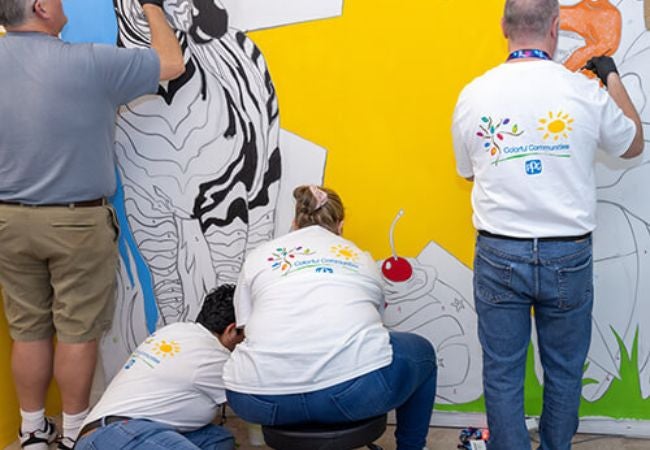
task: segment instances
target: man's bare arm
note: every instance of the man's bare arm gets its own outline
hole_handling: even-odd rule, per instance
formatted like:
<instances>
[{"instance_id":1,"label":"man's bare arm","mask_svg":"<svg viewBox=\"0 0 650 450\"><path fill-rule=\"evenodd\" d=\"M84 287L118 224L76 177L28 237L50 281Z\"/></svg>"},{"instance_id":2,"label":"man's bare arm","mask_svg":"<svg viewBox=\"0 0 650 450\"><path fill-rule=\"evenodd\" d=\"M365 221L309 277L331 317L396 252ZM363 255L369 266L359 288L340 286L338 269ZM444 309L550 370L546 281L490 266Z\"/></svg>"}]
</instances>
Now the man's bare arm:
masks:
<instances>
[{"instance_id":1,"label":"man's bare arm","mask_svg":"<svg viewBox=\"0 0 650 450\"><path fill-rule=\"evenodd\" d=\"M168 23L161 5L151 2L142 2L143 9L151 31L151 46L158 54L160 61L160 80L169 80L177 78L184 73L185 69L182 51L178 41L174 32Z\"/></svg>"},{"instance_id":2,"label":"man's bare arm","mask_svg":"<svg viewBox=\"0 0 650 450\"><path fill-rule=\"evenodd\" d=\"M627 117L634 121L636 128L636 133L631 145L628 149L622 156L622 158L632 158L640 155L643 151L645 144L644 140L642 123L639 115L626 90L618 74L613 72L608 75L608 90L609 94Z\"/></svg>"}]
</instances>

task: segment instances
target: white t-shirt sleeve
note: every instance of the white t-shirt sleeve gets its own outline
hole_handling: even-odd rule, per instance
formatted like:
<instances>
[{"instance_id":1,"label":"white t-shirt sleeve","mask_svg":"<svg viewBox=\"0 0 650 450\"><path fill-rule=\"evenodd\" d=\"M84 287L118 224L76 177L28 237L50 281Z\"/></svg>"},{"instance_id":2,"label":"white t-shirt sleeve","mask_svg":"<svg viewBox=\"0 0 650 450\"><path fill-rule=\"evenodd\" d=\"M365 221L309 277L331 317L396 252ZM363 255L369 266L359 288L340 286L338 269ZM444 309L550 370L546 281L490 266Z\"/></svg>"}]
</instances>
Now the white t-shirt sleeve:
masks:
<instances>
[{"instance_id":1,"label":"white t-shirt sleeve","mask_svg":"<svg viewBox=\"0 0 650 450\"><path fill-rule=\"evenodd\" d=\"M221 404L226 402L225 387L222 377L224 361L220 358L214 360L214 359L202 361L195 370L193 384L195 388L203 392L210 398L214 400L215 404Z\"/></svg>"},{"instance_id":2,"label":"white t-shirt sleeve","mask_svg":"<svg viewBox=\"0 0 650 450\"><path fill-rule=\"evenodd\" d=\"M623 112L605 90L601 89L599 94L606 97L602 108L599 135L599 148L611 155L616 156L621 156L628 150L636 134L636 125L631 119L625 116Z\"/></svg>"},{"instance_id":3,"label":"white t-shirt sleeve","mask_svg":"<svg viewBox=\"0 0 650 450\"><path fill-rule=\"evenodd\" d=\"M242 267L238 280L234 295L233 302L235 311L236 325L239 329L240 328L245 326L250 316L252 308L252 296L250 287L246 279L245 272L245 263Z\"/></svg>"},{"instance_id":4,"label":"white t-shirt sleeve","mask_svg":"<svg viewBox=\"0 0 650 450\"><path fill-rule=\"evenodd\" d=\"M460 176L465 178L469 178L475 175L474 174L469 149L467 145L466 138L462 124L466 122L466 116L468 112L465 103L463 92L460 96L453 115L452 131L453 145L455 155L457 171Z\"/></svg>"}]
</instances>

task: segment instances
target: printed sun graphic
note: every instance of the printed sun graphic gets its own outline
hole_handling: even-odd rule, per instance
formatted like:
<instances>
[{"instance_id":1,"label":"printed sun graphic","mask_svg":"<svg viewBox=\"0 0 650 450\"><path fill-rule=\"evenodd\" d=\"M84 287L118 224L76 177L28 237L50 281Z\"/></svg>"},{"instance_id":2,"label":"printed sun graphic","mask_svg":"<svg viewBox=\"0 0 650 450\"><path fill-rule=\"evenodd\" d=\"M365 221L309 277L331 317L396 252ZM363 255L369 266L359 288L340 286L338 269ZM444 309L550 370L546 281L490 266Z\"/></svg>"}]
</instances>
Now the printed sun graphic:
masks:
<instances>
[{"instance_id":1,"label":"printed sun graphic","mask_svg":"<svg viewBox=\"0 0 650 450\"><path fill-rule=\"evenodd\" d=\"M544 132L543 140L551 138L556 141L561 137L568 138L568 132L572 131L571 125L575 120L569 116L569 114L560 111L555 115L549 111L548 118L539 119L540 126L537 129Z\"/></svg>"},{"instance_id":2,"label":"printed sun graphic","mask_svg":"<svg viewBox=\"0 0 650 450\"><path fill-rule=\"evenodd\" d=\"M162 340L159 342L154 344L154 349L153 351L156 355L164 357L171 356L175 356L175 354L179 353L181 349L179 344L175 341L171 341L167 342L166 340Z\"/></svg>"},{"instance_id":3,"label":"printed sun graphic","mask_svg":"<svg viewBox=\"0 0 650 450\"><path fill-rule=\"evenodd\" d=\"M332 246L329 250L333 253L338 257L344 258L345 260L350 261L350 260L355 261L358 259L358 253L353 248L344 245L338 244L339 245Z\"/></svg>"}]
</instances>

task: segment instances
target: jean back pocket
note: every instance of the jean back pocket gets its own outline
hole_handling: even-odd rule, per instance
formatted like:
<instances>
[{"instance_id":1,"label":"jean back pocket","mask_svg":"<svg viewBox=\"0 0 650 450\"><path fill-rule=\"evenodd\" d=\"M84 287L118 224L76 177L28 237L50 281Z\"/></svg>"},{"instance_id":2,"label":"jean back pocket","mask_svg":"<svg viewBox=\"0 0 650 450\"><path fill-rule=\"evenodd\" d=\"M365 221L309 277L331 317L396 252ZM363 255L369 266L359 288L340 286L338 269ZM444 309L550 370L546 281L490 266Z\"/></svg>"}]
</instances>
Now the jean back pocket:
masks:
<instances>
[{"instance_id":1,"label":"jean back pocket","mask_svg":"<svg viewBox=\"0 0 650 450\"><path fill-rule=\"evenodd\" d=\"M511 284L512 278L512 266L504 263L495 261L479 250L478 250L475 257L474 268L474 284L476 300L480 300L492 303L497 303L502 302L508 299L512 296Z\"/></svg>"}]
</instances>

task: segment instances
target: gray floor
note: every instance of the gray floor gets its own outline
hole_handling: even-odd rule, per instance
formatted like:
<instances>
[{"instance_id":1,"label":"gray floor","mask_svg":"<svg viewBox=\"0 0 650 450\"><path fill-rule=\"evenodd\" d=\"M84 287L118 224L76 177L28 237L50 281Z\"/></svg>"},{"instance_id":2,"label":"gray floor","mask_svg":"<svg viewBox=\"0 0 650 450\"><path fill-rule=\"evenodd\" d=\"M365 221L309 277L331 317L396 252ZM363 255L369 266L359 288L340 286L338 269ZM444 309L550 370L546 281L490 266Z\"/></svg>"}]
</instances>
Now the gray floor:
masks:
<instances>
[{"instance_id":1,"label":"gray floor","mask_svg":"<svg viewBox=\"0 0 650 450\"><path fill-rule=\"evenodd\" d=\"M576 436L573 447L578 450L650 450L650 440L631 439L594 435L581 435ZM427 445L429 450L455 450L458 443L459 430L447 428L431 428L428 436ZM265 446L254 446L250 444L248 427L244 422L233 416L228 416L226 426L232 430L236 437L238 445L238 450L265 450L270 448ZM385 450L395 450L395 445L393 435L395 427L389 426L385 434L377 443ZM21 450L17 442L5 450ZM535 435L532 435L532 448L535 449Z\"/></svg>"}]
</instances>

